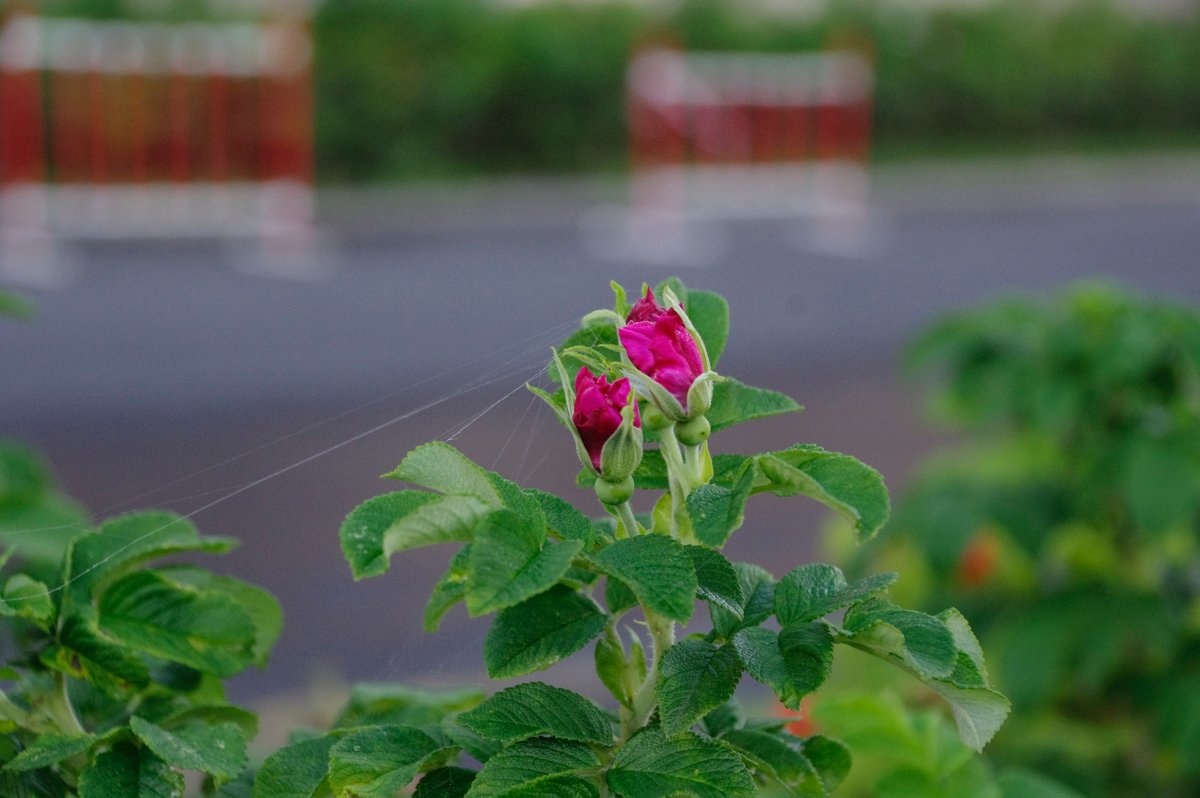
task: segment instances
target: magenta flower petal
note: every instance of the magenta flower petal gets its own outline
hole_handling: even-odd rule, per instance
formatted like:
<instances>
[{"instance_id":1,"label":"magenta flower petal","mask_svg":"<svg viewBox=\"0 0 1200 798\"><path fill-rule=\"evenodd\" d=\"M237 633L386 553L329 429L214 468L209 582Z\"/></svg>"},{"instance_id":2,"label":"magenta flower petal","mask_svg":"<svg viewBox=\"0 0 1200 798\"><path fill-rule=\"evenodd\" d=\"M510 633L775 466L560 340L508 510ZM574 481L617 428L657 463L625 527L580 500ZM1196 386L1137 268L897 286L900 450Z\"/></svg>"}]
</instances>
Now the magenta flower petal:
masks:
<instances>
[{"instance_id":1,"label":"magenta flower petal","mask_svg":"<svg viewBox=\"0 0 1200 798\"><path fill-rule=\"evenodd\" d=\"M572 412L572 421L578 432L594 468L599 471L601 467L601 453L606 442L619 427L622 421L622 410L632 400L630 383L627 378L622 378L610 384L604 375L597 377L585 366L578 372L575 383L575 400ZM640 416L634 404L634 426L641 427Z\"/></svg>"}]
</instances>

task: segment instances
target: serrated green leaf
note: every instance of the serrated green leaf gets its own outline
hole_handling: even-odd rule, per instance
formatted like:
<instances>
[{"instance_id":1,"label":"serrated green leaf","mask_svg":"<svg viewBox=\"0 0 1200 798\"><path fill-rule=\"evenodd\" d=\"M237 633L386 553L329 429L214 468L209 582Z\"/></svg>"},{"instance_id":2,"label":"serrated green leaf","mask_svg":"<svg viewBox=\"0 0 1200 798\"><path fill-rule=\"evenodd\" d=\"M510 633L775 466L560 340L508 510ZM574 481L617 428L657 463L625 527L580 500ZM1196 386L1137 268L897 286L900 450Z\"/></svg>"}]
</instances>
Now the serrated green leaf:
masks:
<instances>
[{"instance_id":1,"label":"serrated green leaf","mask_svg":"<svg viewBox=\"0 0 1200 798\"><path fill-rule=\"evenodd\" d=\"M815 735L804 740L800 749L816 769L827 790L834 791L847 776L852 766L852 757L850 749L842 741L823 735Z\"/></svg>"},{"instance_id":2,"label":"serrated green leaf","mask_svg":"<svg viewBox=\"0 0 1200 798\"><path fill-rule=\"evenodd\" d=\"M631 703L632 698L625 682L626 656L619 637L614 633L604 635L598 640L594 653L594 663L597 674L601 681L618 702L628 707Z\"/></svg>"},{"instance_id":3,"label":"serrated green leaf","mask_svg":"<svg viewBox=\"0 0 1200 798\"><path fill-rule=\"evenodd\" d=\"M436 585L426 605L423 621L423 629L427 632L434 632L438 630L441 620L449 609L459 602L465 600L469 575L470 544L466 544L452 559L446 571Z\"/></svg>"},{"instance_id":4,"label":"serrated green leaf","mask_svg":"<svg viewBox=\"0 0 1200 798\"><path fill-rule=\"evenodd\" d=\"M484 656L489 676L493 678L510 678L545 668L582 648L604 629L609 617L589 599L561 584L522 603L501 612L491 626L484 645Z\"/></svg>"},{"instance_id":5,"label":"serrated green leaf","mask_svg":"<svg viewBox=\"0 0 1200 798\"><path fill-rule=\"evenodd\" d=\"M988 683L989 679L982 647L966 619L957 609L949 608L935 616L944 623L951 632L960 656L965 655L973 666L975 671L984 684Z\"/></svg>"},{"instance_id":6,"label":"serrated green leaf","mask_svg":"<svg viewBox=\"0 0 1200 798\"><path fill-rule=\"evenodd\" d=\"M458 767L443 767L431 771L422 778L414 793L412 798L463 798L469 789L476 775L476 771Z\"/></svg>"},{"instance_id":7,"label":"serrated green leaf","mask_svg":"<svg viewBox=\"0 0 1200 798\"><path fill-rule=\"evenodd\" d=\"M663 733L669 737L692 726L710 711L726 702L733 694L742 675L742 665L737 652L731 644L720 646L700 639L686 639L676 643L664 654L659 664L659 678L656 691Z\"/></svg>"},{"instance_id":8,"label":"serrated green leaf","mask_svg":"<svg viewBox=\"0 0 1200 798\"><path fill-rule=\"evenodd\" d=\"M40 735L27 747L3 766L8 771L23 771L40 769L87 751L94 745L98 738L94 735L70 735L53 732L49 732Z\"/></svg>"},{"instance_id":9,"label":"serrated green leaf","mask_svg":"<svg viewBox=\"0 0 1200 798\"><path fill-rule=\"evenodd\" d=\"M686 549L693 562L697 577L697 596L723 609L736 617L741 618L745 599L739 581L738 574L731 563L719 552L699 546L687 546Z\"/></svg>"},{"instance_id":10,"label":"serrated green leaf","mask_svg":"<svg viewBox=\"0 0 1200 798\"><path fill-rule=\"evenodd\" d=\"M266 758L255 779L253 798L313 798L327 778L329 771L329 751L338 740L337 736L327 735L294 743L278 750Z\"/></svg>"},{"instance_id":11,"label":"serrated green leaf","mask_svg":"<svg viewBox=\"0 0 1200 798\"><path fill-rule=\"evenodd\" d=\"M898 577L893 573L872 576L848 585L840 569L835 566L823 563L810 563L797 568L780 579L775 590L775 613L782 626L816 619L865 599L888 588Z\"/></svg>"},{"instance_id":12,"label":"serrated green leaf","mask_svg":"<svg viewBox=\"0 0 1200 798\"><path fill-rule=\"evenodd\" d=\"M754 767L770 779L788 788L789 795L816 798L824 798L826 790L815 767L800 750L798 741L780 734L760 729L737 729L724 734L721 739L747 758Z\"/></svg>"},{"instance_id":13,"label":"serrated green leaf","mask_svg":"<svg viewBox=\"0 0 1200 798\"><path fill-rule=\"evenodd\" d=\"M480 500L491 509L497 509L503 505L501 498L486 471L449 444L437 441L420 446L408 453L398 467L384 477L404 481L448 495L472 496Z\"/></svg>"},{"instance_id":14,"label":"serrated green leaf","mask_svg":"<svg viewBox=\"0 0 1200 798\"><path fill-rule=\"evenodd\" d=\"M496 510L485 517L475 531L475 538L470 548L466 600L469 613L474 617L508 608L550 588L566 574L582 545L580 541L574 540L557 543L545 543L546 530L544 526L534 528L524 517L511 510Z\"/></svg>"},{"instance_id":15,"label":"serrated green leaf","mask_svg":"<svg viewBox=\"0 0 1200 798\"><path fill-rule=\"evenodd\" d=\"M752 798L757 794L751 776L737 755L721 743L687 732L668 738L657 727L649 727L633 736L619 752L606 777L609 787L623 798L675 798L680 795L695 798Z\"/></svg>"},{"instance_id":16,"label":"serrated green leaf","mask_svg":"<svg viewBox=\"0 0 1200 798\"><path fill-rule=\"evenodd\" d=\"M465 726L458 722L457 714L445 717L439 726L442 733L448 740L481 763L485 762L501 750L504 746L497 741L484 738Z\"/></svg>"},{"instance_id":17,"label":"serrated green leaf","mask_svg":"<svg viewBox=\"0 0 1200 798\"><path fill-rule=\"evenodd\" d=\"M418 728L436 726L448 715L474 707L484 700L485 694L477 688L438 689L414 687L391 682L383 683L358 683L352 687L350 700L334 724L338 729L365 726L408 726Z\"/></svg>"},{"instance_id":18,"label":"serrated green leaf","mask_svg":"<svg viewBox=\"0 0 1200 798\"><path fill-rule=\"evenodd\" d=\"M225 704L186 706L160 717L147 718L163 728L169 730L197 723L210 726L226 723L230 723L237 726L247 740L253 739L258 733L258 717L254 712L237 706Z\"/></svg>"},{"instance_id":19,"label":"serrated green leaf","mask_svg":"<svg viewBox=\"0 0 1200 798\"><path fill-rule=\"evenodd\" d=\"M702 720L705 733L712 737L718 737L731 730L742 727L745 721L739 704L736 699L732 699L709 712Z\"/></svg>"},{"instance_id":20,"label":"serrated green leaf","mask_svg":"<svg viewBox=\"0 0 1200 798\"><path fill-rule=\"evenodd\" d=\"M72 615L64 619L58 637L61 645L48 648L41 656L42 663L53 669L90 682L110 695L119 696L131 688L142 688L151 680L147 667L134 651L109 637L96 627L90 617Z\"/></svg>"},{"instance_id":21,"label":"serrated green leaf","mask_svg":"<svg viewBox=\"0 0 1200 798\"><path fill-rule=\"evenodd\" d=\"M576 774L598 771L601 764L597 753L586 743L541 738L522 741L502 750L486 762L466 794L467 798L576 798L596 798L598 791L587 781Z\"/></svg>"},{"instance_id":22,"label":"serrated green leaf","mask_svg":"<svg viewBox=\"0 0 1200 798\"><path fill-rule=\"evenodd\" d=\"M79 798L182 798L184 791L183 775L175 771L151 752L128 744L121 744L98 755L90 766L80 775Z\"/></svg>"},{"instance_id":23,"label":"serrated green leaf","mask_svg":"<svg viewBox=\"0 0 1200 798\"><path fill-rule=\"evenodd\" d=\"M115 640L134 649L220 677L227 677L239 672L253 661L256 632L253 622L238 605L219 594L197 592L175 586L155 572L141 571L123 577L108 588L99 599L98 627Z\"/></svg>"},{"instance_id":24,"label":"serrated green leaf","mask_svg":"<svg viewBox=\"0 0 1200 798\"><path fill-rule=\"evenodd\" d=\"M852 635L851 644L887 660L896 659L913 669L920 676L926 678L949 677L952 673L956 664L958 651L952 632L944 622L927 614L901 608L883 599L874 598L863 601L850 607L845 614L842 626Z\"/></svg>"},{"instance_id":25,"label":"serrated green leaf","mask_svg":"<svg viewBox=\"0 0 1200 798\"><path fill-rule=\"evenodd\" d=\"M340 527L340 537L343 553L356 580L385 573L393 554L424 546L471 539L473 530L495 508L476 496L462 495L439 496L425 491L408 490L390 493L369 500L353 510Z\"/></svg>"},{"instance_id":26,"label":"serrated green leaf","mask_svg":"<svg viewBox=\"0 0 1200 798\"><path fill-rule=\"evenodd\" d=\"M445 748L428 735L416 729L404 726L382 726L353 731L334 743L329 752L329 783L332 791L340 798L391 798L412 781L422 770L446 764L446 758L457 753L458 748Z\"/></svg>"},{"instance_id":27,"label":"serrated green leaf","mask_svg":"<svg viewBox=\"0 0 1200 798\"><path fill-rule=\"evenodd\" d=\"M582 543L585 550L591 547L594 537L594 529L590 520L574 506L557 496L537 489L526 489L525 493L538 502L545 517L547 526L562 538L568 540L577 540Z\"/></svg>"},{"instance_id":28,"label":"serrated green leaf","mask_svg":"<svg viewBox=\"0 0 1200 798\"><path fill-rule=\"evenodd\" d=\"M686 623L692 615L697 587L697 577L690 557L682 544L664 535L650 534L616 541L593 557L600 570L623 581L637 597L642 605L652 611L673 620Z\"/></svg>"},{"instance_id":29,"label":"serrated green leaf","mask_svg":"<svg viewBox=\"0 0 1200 798\"><path fill-rule=\"evenodd\" d=\"M756 461L760 479L756 481L755 492L768 491L784 496L804 495L819 501L840 514L855 525L860 539L870 538L884 525L890 513L890 504L886 488L878 471L847 455L828 451L812 445L803 445L759 456Z\"/></svg>"},{"instance_id":30,"label":"serrated green leaf","mask_svg":"<svg viewBox=\"0 0 1200 798\"><path fill-rule=\"evenodd\" d=\"M782 703L790 709L799 710L802 697L817 689L827 678L831 669L833 652L833 636L824 624L817 622L787 626L779 633L759 627L742 629L734 637L732 641L747 672L758 681L772 688Z\"/></svg>"},{"instance_id":31,"label":"serrated green leaf","mask_svg":"<svg viewBox=\"0 0 1200 798\"><path fill-rule=\"evenodd\" d=\"M748 386L732 378L727 379L714 385L712 403L709 411L705 414L714 432L743 422L803 410L801 406L789 397L776 391Z\"/></svg>"},{"instance_id":32,"label":"serrated green leaf","mask_svg":"<svg viewBox=\"0 0 1200 798\"><path fill-rule=\"evenodd\" d=\"M595 355L606 361L616 361L620 359L613 351L603 348L607 345L618 346L617 328L611 324L596 324L580 328L567 337L558 348L563 366L567 374L560 378L557 366L553 360L548 363L547 373L550 378L561 383L565 380L573 381L580 368L587 364L570 350L574 347L583 347L592 350Z\"/></svg>"},{"instance_id":33,"label":"serrated green leaf","mask_svg":"<svg viewBox=\"0 0 1200 798\"><path fill-rule=\"evenodd\" d=\"M710 604L710 613L714 629L722 640L730 640L739 628L756 626L768 618L774 611L774 598L775 582L771 574L757 565L746 563L735 563L733 566L738 578L739 587L744 597L741 613L732 613L717 605Z\"/></svg>"},{"instance_id":34,"label":"serrated green leaf","mask_svg":"<svg viewBox=\"0 0 1200 798\"><path fill-rule=\"evenodd\" d=\"M55 614L55 607L47 586L23 573L16 573L6 581L0 601L0 616L21 617L33 622L42 628L47 629Z\"/></svg>"},{"instance_id":35,"label":"serrated green leaf","mask_svg":"<svg viewBox=\"0 0 1200 798\"><path fill-rule=\"evenodd\" d=\"M1002 793L1002 798L1084 798L1082 794L1041 774L1018 767L1009 767L997 775L996 782Z\"/></svg>"},{"instance_id":36,"label":"serrated green leaf","mask_svg":"<svg viewBox=\"0 0 1200 798\"><path fill-rule=\"evenodd\" d=\"M247 766L246 742L240 728L232 723L213 725L190 724L174 730L168 731L135 715L130 720L130 729L156 755L168 764L181 769L201 771L210 774L218 785L235 778Z\"/></svg>"},{"instance_id":37,"label":"serrated green leaf","mask_svg":"<svg viewBox=\"0 0 1200 798\"><path fill-rule=\"evenodd\" d=\"M754 461L747 459L729 487L711 483L698 486L688 495L687 508L697 540L709 546L718 548L724 545L730 536L743 523L745 503L752 491L756 481L756 469Z\"/></svg>"},{"instance_id":38,"label":"serrated green leaf","mask_svg":"<svg viewBox=\"0 0 1200 798\"><path fill-rule=\"evenodd\" d=\"M618 615L636 606L638 602L636 597L627 585L619 579L610 576L606 578L604 599L607 609L613 615Z\"/></svg>"},{"instance_id":39,"label":"serrated green leaf","mask_svg":"<svg viewBox=\"0 0 1200 798\"><path fill-rule=\"evenodd\" d=\"M530 682L505 689L494 695L475 708L459 715L458 721L484 737L509 743L537 736L547 736L565 740L611 745L613 739L612 726L606 715L591 701L571 691L538 682Z\"/></svg>"},{"instance_id":40,"label":"serrated green leaf","mask_svg":"<svg viewBox=\"0 0 1200 798\"><path fill-rule=\"evenodd\" d=\"M985 687L964 687L942 679L929 679L924 682L949 703L962 742L976 752L980 752L1002 726L1011 708L1008 699L1000 693Z\"/></svg>"},{"instance_id":41,"label":"serrated green leaf","mask_svg":"<svg viewBox=\"0 0 1200 798\"><path fill-rule=\"evenodd\" d=\"M156 558L186 552L220 553L230 550L237 542L231 538L201 537L191 522L173 513L157 511L147 511L122 516L106 521L95 532L76 538L68 550L64 567L64 583L68 588L67 595L79 604L85 604L98 586L111 582L138 566Z\"/></svg>"},{"instance_id":42,"label":"serrated green leaf","mask_svg":"<svg viewBox=\"0 0 1200 798\"><path fill-rule=\"evenodd\" d=\"M159 570L159 572L178 584L184 584L203 591L210 591L224 596L234 602L252 622L255 629L254 664L261 668L267 665L271 651L282 632L283 624L282 609L277 599L268 591L236 578L215 574L199 568L182 567Z\"/></svg>"}]
</instances>

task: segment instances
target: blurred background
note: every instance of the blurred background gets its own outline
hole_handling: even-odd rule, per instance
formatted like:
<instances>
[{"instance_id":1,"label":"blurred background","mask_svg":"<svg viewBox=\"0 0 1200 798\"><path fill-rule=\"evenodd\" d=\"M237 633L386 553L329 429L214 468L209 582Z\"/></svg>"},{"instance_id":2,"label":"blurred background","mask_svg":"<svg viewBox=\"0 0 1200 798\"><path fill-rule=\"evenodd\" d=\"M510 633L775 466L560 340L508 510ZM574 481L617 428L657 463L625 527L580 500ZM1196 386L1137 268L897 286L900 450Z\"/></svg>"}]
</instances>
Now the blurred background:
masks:
<instances>
[{"instance_id":1,"label":"blurred background","mask_svg":"<svg viewBox=\"0 0 1200 798\"><path fill-rule=\"evenodd\" d=\"M1184 428L1167 453L1137 450L1144 462L1188 464L1167 494L1197 496L1197 343L1130 295L1192 307L1200 298L1200 5L1193 0L897 2L334 0L323 3L252 0L3 0L0 35L0 288L31 300L32 318L0 321L0 434L40 453L60 490L93 519L148 505L192 513L202 532L239 536L244 545L218 567L266 586L282 599L287 624L269 669L234 681L234 697L261 706L320 707L324 690L355 680L453 684L482 680L479 653L488 622L451 613L437 636L420 632L421 606L449 556L438 548L400 556L386 577L354 585L338 549L337 526L354 505L393 486L378 480L414 445L440 437L507 477L587 502L567 434L521 386L541 380L547 354L587 311L609 304L609 279L633 290L671 275L729 298L733 329L721 369L749 383L787 392L807 407L802 415L756 422L716 440L716 451L752 451L805 441L853 454L883 471L898 507L927 487L927 458L952 446L1012 463L976 439L970 412L953 427L932 421L900 363L907 344L944 314L1008 296L1026 297L1055 319L1092 300L1063 298L1077 280L1108 280L1099 311L1046 333L1033 322L1009 349L999 332L961 339L940 374L995 359L1093 386L1090 355L1054 359L1044 341L1081 340L1149 366L1128 379L1173 386L1131 437ZM1040 725L1037 740L1076 739L1078 727L1114 719L1113 729L1067 753L997 740L999 758L1048 769L1086 794L1193 795L1200 775L1196 503L1132 527L1059 500L1042 515L1045 531L1078 521L1114 545L1075 535L1044 553L1042 537L973 506L935 546L921 538L946 516L894 525L898 550L845 551L819 511L801 514L767 500L730 546L731 558L769 562L776 576L823 553L841 562L900 559L913 600L974 602L984 632L1018 594L1023 608L1080 585L1120 597L1111 577L1146 538L1172 543L1139 594L1171 594L1159 647L1119 639L1077 691L1075 654L1059 654L1050 683L1021 687L1010 673L1043 670L1034 652L998 681ZM964 552L1008 579L981 598L956 594ZM962 763L918 749L939 790L962 796ZM1187 677L1158 695L1176 714L1135 711L1162 672ZM1080 576L1062 564L1070 546L1112 555ZM1072 453L1059 415L1030 447ZM1041 389L991 376L977 394L1019 396ZM576 658L551 677L583 685L591 661ZM1 524L9 541L36 527L10 517ZM980 415L1010 430L1029 413ZM1087 419L1098 399L1062 405ZM1084 451L1081 462L1125 456Z\"/></svg>"}]
</instances>

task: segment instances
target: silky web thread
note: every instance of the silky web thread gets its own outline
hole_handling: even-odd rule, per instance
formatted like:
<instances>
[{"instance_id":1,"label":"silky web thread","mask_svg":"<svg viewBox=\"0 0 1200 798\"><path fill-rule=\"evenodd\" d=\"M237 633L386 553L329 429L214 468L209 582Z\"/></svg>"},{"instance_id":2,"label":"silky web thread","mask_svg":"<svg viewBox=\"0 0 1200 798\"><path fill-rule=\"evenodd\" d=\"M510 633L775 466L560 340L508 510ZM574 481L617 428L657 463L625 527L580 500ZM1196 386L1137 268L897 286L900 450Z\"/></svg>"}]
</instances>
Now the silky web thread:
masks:
<instances>
[{"instance_id":1,"label":"silky web thread","mask_svg":"<svg viewBox=\"0 0 1200 798\"><path fill-rule=\"evenodd\" d=\"M481 418L524 387L526 383L548 373L548 363L540 344L531 345L473 380L414 409L407 411L228 491L201 506L133 539L81 572L45 591L6 599L10 604L60 593L75 581L112 560L123 552L181 520L190 520L202 513L315 460L459 397L497 383L504 382L517 375L525 375L514 388L457 426L448 440L453 440ZM304 433L353 414L480 362L493 359L495 354L485 354L350 409L326 418L264 444L259 445L100 511L89 516L91 520L214 470L224 467ZM501 348L499 352L570 329L577 322L573 319L553 326ZM78 525L59 525L50 527L10 531L6 536L12 536L74 527ZM536 353L537 364L532 367L527 363L490 378L486 378L515 361L526 361ZM202 497L221 490L215 489L190 498Z\"/></svg>"}]
</instances>

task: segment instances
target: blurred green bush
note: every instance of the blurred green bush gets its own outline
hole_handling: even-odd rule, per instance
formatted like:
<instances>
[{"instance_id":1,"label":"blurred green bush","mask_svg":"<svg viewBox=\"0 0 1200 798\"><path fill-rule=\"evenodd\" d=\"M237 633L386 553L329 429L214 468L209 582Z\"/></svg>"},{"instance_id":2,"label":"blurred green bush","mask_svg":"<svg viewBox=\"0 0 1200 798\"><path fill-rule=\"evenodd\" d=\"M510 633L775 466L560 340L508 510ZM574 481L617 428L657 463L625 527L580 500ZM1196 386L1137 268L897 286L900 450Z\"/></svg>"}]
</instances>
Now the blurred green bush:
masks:
<instances>
[{"instance_id":1,"label":"blurred green bush","mask_svg":"<svg viewBox=\"0 0 1200 798\"><path fill-rule=\"evenodd\" d=\"M959 7L835 0L814 16L756 14L733 0L685 0L666 12L622 2L550 3L510 8L483 0L328 0L315 16L318 161L323 180L354 181L484 172L601 170L618 168L625 160L624 73L630 52L638 42L666 39L694 49L807 51L844 39L871 43L877 60L876 141L881 154L1159 143L1196 145L1200 122L1200 14L1171 19L1125 14L1100 1L1053 4L1025 0ZM120 0L45 0L46 12L114 16L130 6ZM201 0L164 4L173 17L196 16L206 6Z\"/></svg>"},{"instance_id":2,"label":"blurred green bush","mask_svg":"<svg viewBox=\"0 0 1200 798\"><path fill-rule=\"evenodd\" d=\"M1093 796L1144 795L1171 798L1200 795L1200 311L1134 297L1108 286L1088 285L1047 301L1011 300L946 319L929 330L909 351L913 368L936 374L932 396L941 415L964 431L962 446L931 461L900 503L879 545L862 553L872 569L893 566L904 573L902 601L936 607L952 602L970 616L987 652L993 678L1014 703L1014 712L988 751L997 762L1035 767Z\"/></svg>"}]
</instances>

